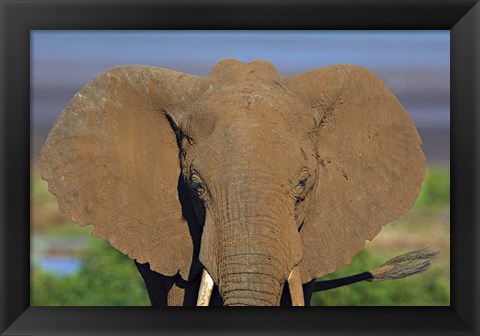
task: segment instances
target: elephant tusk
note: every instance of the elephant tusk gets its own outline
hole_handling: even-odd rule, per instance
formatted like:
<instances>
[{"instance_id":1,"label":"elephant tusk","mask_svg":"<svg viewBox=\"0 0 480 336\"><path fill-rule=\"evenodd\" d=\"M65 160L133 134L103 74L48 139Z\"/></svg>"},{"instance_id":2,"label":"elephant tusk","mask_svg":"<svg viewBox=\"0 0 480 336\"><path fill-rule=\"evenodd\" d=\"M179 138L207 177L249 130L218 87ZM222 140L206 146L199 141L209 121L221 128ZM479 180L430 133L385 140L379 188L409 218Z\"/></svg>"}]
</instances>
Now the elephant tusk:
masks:
<instances>
[{"instance_id":1,"label":"elephant tusk","mask_svg":"<svg viewBox=\"0 0 480 336\"><path fill-rule=\"evenodd\" d=\"M206 269L204 269L202 275L197 301L197 306L208 306L210 301L213 289L214 284L213 280L209 274Z\"/></svg>"},{"instance_id":2,"label":"elephant tusk","mask_svg":"<svg viewBox=\"0 0 480 336\"><path fill-rule=\"evenodd\" d=\"M300 271L298 266L295 266L292 270L288 278L288 283L292 304L292 306L303 306L305 305L304 300L303 289L301 280Z\"/></svg>"}]
</instances>

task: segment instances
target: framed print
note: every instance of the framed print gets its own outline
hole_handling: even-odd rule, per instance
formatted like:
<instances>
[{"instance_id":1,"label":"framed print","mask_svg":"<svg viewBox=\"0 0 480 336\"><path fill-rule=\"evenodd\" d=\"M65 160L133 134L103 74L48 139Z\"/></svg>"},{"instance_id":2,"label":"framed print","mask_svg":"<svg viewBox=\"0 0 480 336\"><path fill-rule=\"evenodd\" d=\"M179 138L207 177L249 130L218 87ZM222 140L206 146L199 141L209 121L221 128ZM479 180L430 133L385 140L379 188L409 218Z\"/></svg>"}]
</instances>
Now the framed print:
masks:
<instances>
[{"instance_id":1,"label":"framed print","mask_svg":"<svg viewBox=\"0 0 480 336\"><path fill-rule=\"evenodd\" d=\"M5 334L98 334L105 333L142 334L240 334L395 333L478 334L478 210L478 135L478 47L480 7L477 2L381 3L344 2L340 3L236 2L141 2L3 2L2 7L2 194L2 270L1 331ZM101 227L94 233L137 261L138 272L132 261L99 240L91 241L90 230L69 224L56 209L55 199L47 191L47 183L41 181L36 160L54 121L79 88L113 66L143 63L158 67L134 71L156 71L163 79L181 72L188 73L168 82L174 96L191 85L177 84L190 78L198 84L181 101L213 88L200 80L208 75L222 83L233 83L246 76L281 76L278 87L310 99L295 74L344 62L369 68L384 81L410 113L422 139L427 161L426 181L412 213L394 225L405 238L408 229L429 222L425 240L391 238L397 234L384 230L346 270L318 280L332 285L336 278L361 271L359 258L374 258L365 264L371 277L387 271L379 265L405 249L427 247L442 252L423 282L408 282L408 291L392 285L389 292L371 284L359 284L368 290L325 292L312 296L310 308L189 308L131 307L165 304L154 300L160 279L148 272L163 270L169 275L181 274L173 284L188 292L184 279L195 276L201 285L219 276L211 264L189 263L185 269L162 262L160 258L174 250L159 236L166 250L152 258L136 248L148 243L143 238L135 245L119 231ZM199 200L212 196L204 175L206 160L185 160L185 186L175 178L175 191ZM172 134L172 141L200 141L202 135L189 136L180 115L172 109L189 110L169 103L165 96L150 97L158 110L168 115L169 126L180 131ZM115 166L122 165L123 155L133 155L124 168L130 172L138 152L116 138ZM288 300L299 305L295 276L302 277L313 269L290 270ZM297 198L308 198L310 170L303 168ZM111 87L114 76L127 76L134 91L136 77L123 72L127 68L114 68L104 76ZM211 210L200 210L181 201L180 213L187 219L189 205L193 215L202 217ZM209 156L222 155L217 171L227 164L228 153L221 154L221 143L208 150ZM101 94L101 86L87 86L73 98ZM317 46L328 47L338 53L321 53L323 60L311 62ZM348 69L365 75L355 88L356 95L373 78L356 68ZM124 205L123 194L136 195L136 189L115 190L113 197ZM132 135L135 120L129 118L117 131ZM75 208L80 199L67 206L57 188L50 185L64 209ZM85 224L97 223L92 216L69 209ZM59 152L54 134L50 140L49 162ZM138 202L136 219L142 223L149 210ZM340 182L360 175L339 169ZM217 106L207 94L202 102L209 112ZM87 202L94 205L109 188L99 185L100 193ZM47 164L40 161L43 177L50 181ZM198 259L199 248L196 240L189 254ZM251 303L269 301L259 295L248 297ZM409 70L417 85L404 84ZM207 302L229 291L219 288ZM81 274L83 281L73 283L71 274ZM142 130L151 129L152 123L142 119ZM66 186L76 195L78 187L70 181ZM412 165L394 169L406 175ZM101 117L112 122L107 106ZM287 105L280 96L269 103ZM328 101L328 90L324 89L320 101ZM392 209L400 208L399 202L410 202L399 197ZM415 68L409 65L414 57L421 59ZM242 300L233 297L226 305L235 305ZM107 174L109 162L104 162L100 171ZM144 198L147 183L136 197ZM245 148L255 145L245 136ZM244 98L249 107L260 103ZM324 159L316 161L331 164L329 154ZM72 121L72 127L82 127L82 122ZM125 92L118 99L130 102ZM238 135L241 131L232 126L228 129ZM195 237L190 223L186 232ZM164 44L170 47L157 57ZM357 221L363 220L358 211L354 211ZM78 271L90 267L90 275ZM226 57L240 58L216 63ZM418 49L410 51L412 40ZM361 188L370 187L376 182L371 181ZM83 140L74 147L80 151ZM89 20L78 18L88 13ZM337 116L332 126L342 121ZM196 296L187 302L195 305ZM427 109L435 110L433 119ZM310 155L302 148L304 159ZM396 48L396 39L404 41ZM184 149L184 157L193 155ZM89 170L85 164L79 173ZM58 225L52 231L49 222ZM92 175L78 179L88 181Z\"/></svg>"},{"instance_id":2,"label":"framed print","mask_svg":"<svg viewBox=\"0 0 480 336\"><path fill-rule=\"evenodd\" d=\"M449 90L450 74L449 31L248 30L222 31L189 30L137 31L53 31L37 30L31 32L32 99L31 104L32 175L31 226L31 306L68 306L195 305L197 300L203 269L208 270L216 263L223 263L227 270L219 272L212 288L213 297L203 304L230 305L222 290L237 279L223 279L233 265L239 268L243 261L260 272L269 258L287 260L278 249L302 249L304 258L298 264L302 279L303 304L318 306L449 306L449 181L450 153ZM295 112L288 108L292 102L273 103L287 98L283 89L291 86L293 102L310 104L302 95L311 87L312 98L323 89L335 92L343 70L349 73L345 86L358 76L380 88L379 76L395 94L413 119L414 127L389 92L383 91L388 100L383 108L377 108L379 98L373 99L376 90L357 84L353 96L375 102L364 126L337 121L333 137L348 147L340 151L337 146L327 155L328 145L323 145L316 153L319 163L307 157L313 157L312 140L301 135L312 130L311 112ZM122 111L107 107L98 127L89 127L90 143L80 126L91 121L96 113L68 108L60 115L65 106L84 106L89 86L107 76L134 74L140 71L152 72L154 79L180 75L189 80L179 91L197 87L202 92L179 110L176 103L165 109L176 127L196 144L187 147L180 138L175 139L171 124L157 110L166 95L174 99L176 90L171 91L159 81L149 92L163 92L152 108L148 97L132 89L122 94L106 92L98 101L101 105L104 97L126 106L127 116L144 103L154 126L163 125L161 135L147 128L140 118L124 119ZM204 200L194 193L189 167L200 159L206 163L202 170L211 172L210 181L202 183L200 192L213 188L222 188L222 194L239 194L238 204L249 197L261 197L264 207L243 207L249 216L215 205L219 210L205 210L205 218L219 218L212 235L228 235L219 211L248 227L247 231L236 231L231 253L243 255L235 261L223 256L227 247L221 242L212 243L219 251L208 260L200 261L207 237L206 219L198 219L188 209L202 209L203 202L229 204L213 195ZM301 174L307 188L295 207L305 206L302 224L285 212L273 223L264 220L276 207L290 209L290 200L263 192L297 174L298 167L281 172L280 163L299 146L307 158ZM364 246L365 234L361 229L358 234L360 245L350 236L344 236L334 228L362 228L362 216L369 224L379 220L372 214L350 209L368 209L364 202L378 203L379 194L384 211L391 211L389 205L418 199L400 220L385 227ZM292 293L267 285L254 301L246 282L234 300L260 305L275 304L288 305ZM157 179L168 189L162 199L146 202L176 208L170 199L178 197L184 219L170 229L169 207L152 216L136 200L156 199L163 193L149 189ZM420 258L408 269L400 269L402 262L396 263L396 271L379 274L375 269L387 260L405 253ZM392 137L399 129L392 129L376 137L371 128L390 128L396 117L407 130L399 148ZM328 215L313 215L319 208L326 209L328 200L336 198L341 205L341 214L332 209L321 211L335 215L338 226L325 225ZM318 164L328 166L328 161L341 161L344 174L326 177ZM393 273L402 276L427 268L434 253L438 253L430 270L420 276L392 282ZM367 189L371 188L356 200L362 205L348 206L351 193L336 195L335 191ZM363 278L365 269L376 272L375 285L369 286L364 282L347 286L346 282ZM102 202L121 216L109 220L110 213L100 212L90 218L88 212ZM304 271L308 262L318 268L321 260L339 270L324 277L325 270ZM255 196L250 195L243 182L233 188L236 175L242 174L255 187ZM300 241L289 241L281 231L291 227L299 227ZM360 249L364 251L343 267L338 267L336 253L348 257ZM269 281L270 277L281 277L272 264L266 280L252 271L250 282ZM195 129L206 130L217 117L216 131L193 140ZM360 162L348 162L346 155L353 146L364 157ZM296 120L283 124L284 134L268 133L272 124L291 119ZM358 105L345 95L343 106L354 115ZM404 169L388 168L387 154L395 155L395 167L404 161ZM262 166L269 176L279 174L276 179L254 184L253 180L262 180ZM137 103L133 105L119 102L129 91ZM121 173L123 182L136 181L136 188L111 180ZM178 253L180 264L168 261L173 257L159 246ZM356 128L354 141L341 131L346 127ZM141 129L141 133L130 138L125 126ZM76 159L71 159L77 145L87 151ZM224 169L219 167L214 155L222 151ZM337 218L355 211L355 222ZM194 154L198 157L189 164L188 159L197 148L211 148ZM308 81L309 73L323 83L318 87ZM71 190L82 190L77 201L71 201ZM361 162L377 167L374 174L367 172ZM86 227L71 222L72 212L83 213L76 222ZM273 151L276 142L288 139L281 150ZM100 155L96 150L98 142L108 144ZM236 90L246 91L244 85L256 86L250 95ZM228 105L228 101L238 101L233 106L216 110L214 106ZM208 117L204 123L197 119L203 109ZM251 241L250 251L241 252L245 241ZM132 147L143 154L129 159ZM182 172L162 175L178 165ZM177 162L179 142L185 157ZM119 168L120 164L136 169L129 173ZM393 171L387 179L381 179L384 169ZM187 130L181 119L194 119ZM166 283L166 291L158 292L158 283ZM328 199L315 202L314 193ZM139 213L142 221L132 219L132 213ZM323 218L320 222L308 220L307 216ZM92 91L99 95L104 89L103 85ZM387 114L387 124L381 122L382 113ZM416 129L422 138L421 154ZM294 165L293 161L285 160L282 166ZM328 192L329 179L335 187ZM71 139L78 139L79 143L72 146ZM129 86L138 85L133 77ZM321 250L330 251L330 255L322 255ZM105 179L95 178L99 171ZM309 234L317 226L325 227ZM151 172L149 166L161 167ZM153 225L148 218L158 218ZM267 260L252 255L263 254ZM247 125L264 125L251 129ZM335 243L327 249L329 239ZM381 147L384 154L374 153ZM208 108L196 106L199 101Z\"/></svg>"}]
</instances>

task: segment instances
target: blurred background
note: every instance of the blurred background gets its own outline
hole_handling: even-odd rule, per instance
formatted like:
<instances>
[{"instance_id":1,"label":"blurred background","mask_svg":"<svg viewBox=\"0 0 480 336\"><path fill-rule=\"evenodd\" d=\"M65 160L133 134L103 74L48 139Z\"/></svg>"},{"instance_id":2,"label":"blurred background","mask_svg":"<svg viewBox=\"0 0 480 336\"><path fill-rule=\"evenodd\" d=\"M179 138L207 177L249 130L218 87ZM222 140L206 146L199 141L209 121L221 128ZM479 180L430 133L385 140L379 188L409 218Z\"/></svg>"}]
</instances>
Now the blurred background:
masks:
<instances>
[{"instance_id":1,"label":"blurred background","mask_svg":"<svg viewBox=\"0 0 480 336\"><path fill-rule=\"evenodd\" d=\"M411 115L423 140L423 147L427 160L427 171L420 195L412 209L398 221L386 225L374 240L366 243L364 250L348 265L321 279L329 279L353 274L375 268L392 257L402 253L427 247L442 252L428 272L405 279L376 283L360 283L315 294L312 305L379 306L441 306L450 304L450 117L449 105L450 46L449 31L31 31L31 305L40 306L58 305L83 306L150 305L143 282L132 261L102 240L92 237L90 227L81 227L69 221L59 212L55 197L49 193L47 183L40 178L36 164L39 152L53 123L76 92L100 73L113 66L129 64L153 65L200 76L207 76L212 66L221 59L234 57L245 63L261 58L272 62L283 77L333 64L348 63L366 67L382 78Z\"/></svg>"}]
</instances>

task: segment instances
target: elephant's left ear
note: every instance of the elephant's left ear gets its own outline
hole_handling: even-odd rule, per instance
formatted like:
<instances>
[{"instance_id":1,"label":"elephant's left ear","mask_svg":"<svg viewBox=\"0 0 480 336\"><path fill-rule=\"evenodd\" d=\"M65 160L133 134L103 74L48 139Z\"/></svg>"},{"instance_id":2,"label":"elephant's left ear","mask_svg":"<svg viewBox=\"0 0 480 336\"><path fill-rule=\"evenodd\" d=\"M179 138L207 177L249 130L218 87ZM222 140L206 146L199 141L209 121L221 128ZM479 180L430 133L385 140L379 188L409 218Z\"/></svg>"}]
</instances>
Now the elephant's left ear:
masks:
<instances>
[{"instance_id":1,"label":"elephant's left ear","mask_svg":"<svg viewBox=\"0 0 480 336\"><path fill-rule=\"evenodd\" d=\"M174 275L179 272L184 279L188 279L194 250L194 237L184 217L179 192L180 163L176 135L172 120L181 120L186 117L191 104L207 87L208 80L165 69L147 66L119 66L104 72L87 84L75 95L50 132L39 158L39 165L42 177L49 182L49 190L57 196L60 210L72 220L83 226L91 224L95 226L93 234L108 241L116 248L141 263L149 262L151 269L166 275Z\"/></svg>"},{"instance_id":2,"label":"elephant's left ear","mask_svg":"<svg viewBox=\"0 0 480 336\"><path fill-rule=\"evenodd\" d=\"M281 84L308 103L308 111L316 122L313 126L318 158L318 182L307 210L306 220L300 232L304 246L304 258L301 263L302 277L304 281L330 273L349 262L362 248L366 240L372 240L383 225L397 219L411 208L420 190L424 174L425 158L420 147L421 140L411 119L394 95L380 79L368 70L350 65L339 65L322 68L283 79Z\"/></svg>"}]
</instances>

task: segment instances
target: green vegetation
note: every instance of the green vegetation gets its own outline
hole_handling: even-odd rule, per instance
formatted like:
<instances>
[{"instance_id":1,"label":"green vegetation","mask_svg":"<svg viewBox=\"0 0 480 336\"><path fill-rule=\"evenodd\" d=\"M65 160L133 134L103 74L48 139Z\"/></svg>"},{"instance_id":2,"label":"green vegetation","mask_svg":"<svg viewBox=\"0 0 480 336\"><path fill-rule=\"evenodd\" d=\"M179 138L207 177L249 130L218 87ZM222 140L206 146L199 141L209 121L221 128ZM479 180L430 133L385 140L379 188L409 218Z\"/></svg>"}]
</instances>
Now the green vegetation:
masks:
<instances>
[{"instance_id":1,"label":"green vegetation","mask_svg":"<svg viewBox=\"0 0 480 336\"><path fill-rule=\"evenodd\" d=\"M316 293L312 300L312 305L343 306L413 306L450 305L449 264L449 222L450 178L448 169L429 169L420 194L413 209L399 220L386 226L372 243L367 243L363 251L354 258L350 264L321 279L329 279L351 275L375 268L396 255L417 249L427 247L441 251L441 255L426 273L404 279L373 283L363 282L331 290ZM88 249L80 253L83 265L79 271L68 276L61 276L45 272L32 264L31 281L31 304L35 306L120 306L149 305L148 296L141 277L130 259L110 246L107 242L91 236L91 228L79 226L66 220L58 212L55 197L48 192L46 183L33 175L31 192L32 202L32 234L39 234L49 237L84 237L88 242ZM32 249L35 254L39 251L34 244Z\"/></svg>"},{"instance_id":2,"label":"green vegetation","mask_svg":"<svg viewBox=\"0 0 480 336\"><path fill-rule=\"evenodd\" d=\"M435 263L427 272L404 279L391 280L382 282L362 282L330 290L315 293L312 299L312 305L333 306L448 306L450 303L448 273L445 272L444 265L439 264ZM385 257L373 253L366 249L357 255L349 265L332 274L321 278L320 280L325 280L348 276L376 268L392 256Z\"/></svg>"},{"instance_id":3,"label":"green vegetation","mask_svg":"<svg viewBox=\"0 0 480 336\"><path fill-rule=\"evenodd\" d=\"M148 297L143 281L132 260L118 251L102 240L92 237L89 248L82 258L83 266L79 271L69 276L61 276L44 272L33 266L31 277L31 305L36 306L141 306L150 305Z\"/></svg>"},{"instance_id":4,"label":"green vegetation","mask_svg":"<svg viewBox=\"0 0 480 336\"><path fill-rule=\"evenodd\" d=\"M422 184L422 189L415 203L414 208L415 210L430 211L437 211L446 207L449 208L450 204L450 170L438 168L436 169L427 169L425 180Z\"/></svg>"},{"instance_id":5,"label":"green vegetation","mask_svg":"<svg viewBox=\"0 0 480 336\"><path fill-rule=\"evenodd\" d=\"M31 179L30 193L31 197L32 200L38 203L42 203L42 204L49 200L50 200L55 197L48 191L48 187L47 182L35 176L32 176Z\"/></svg>"}]
</instances>

